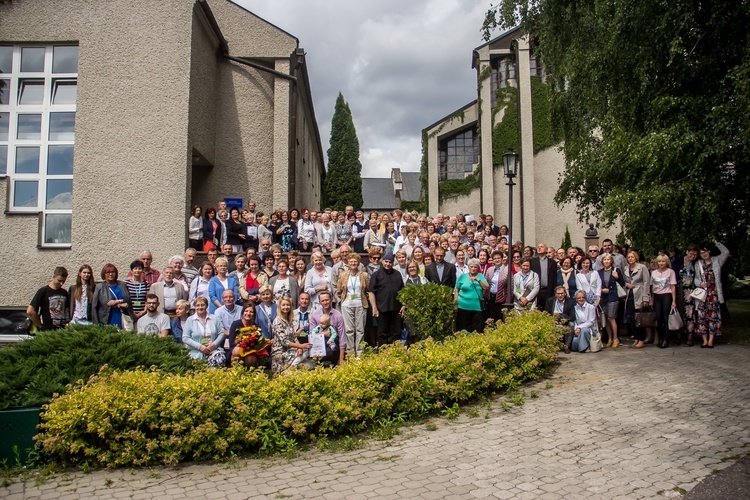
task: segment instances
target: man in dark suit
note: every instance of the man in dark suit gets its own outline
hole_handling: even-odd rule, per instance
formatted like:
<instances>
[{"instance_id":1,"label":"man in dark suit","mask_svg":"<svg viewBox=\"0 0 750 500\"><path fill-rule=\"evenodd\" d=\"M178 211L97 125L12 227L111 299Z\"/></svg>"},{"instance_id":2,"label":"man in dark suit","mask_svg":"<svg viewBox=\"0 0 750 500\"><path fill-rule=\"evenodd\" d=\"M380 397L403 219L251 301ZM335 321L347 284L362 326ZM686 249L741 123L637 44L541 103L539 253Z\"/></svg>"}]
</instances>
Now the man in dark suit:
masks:
<instances>
[{"instance_id":1,"label":"man in dark suit","mask_svg":"<svg viewBox=\"0 0 750 500\"><path fill-rule=\"evenodd\" d=\"M547 245L540 242L537 246L537 256L530 260L531 270L538 274L540 282L540 289L536 299L537 307L541 308L545 306L547 299L553 296L556 285L557 275L557 264L554 260L547 257Z\"/></svg>"},{"instance_id":2,"label":"man in dark suit","mask_svg":"<svg viewBox=\"0 0 750 500\"><path fill-rule=\"evenodd\" d=\"M559 286L555 288L555 296L548 298L544 308L545 311L555 317L557 323L570 326L569 332L565 334L563 340L565 353L569 353L573 338L573 331L572 324L575 317L574 309L575 305L575 300L566 296L566 292L564 286Z\"/></svg>"},{"instance_id":3,"label":"man in dark suit","mask_svg":"<svg viewBox=\"0 0 750 500\"><path fill-rule=\"evenodd\" d=\"M425 278L429 281L448 287L452 289L455 288L456 280L456 270L455 265L445 261L445 250L438 246L433 253L435 260L435 262L425 267Z\"/></svg>"},{"instance_id":4,"label":"man in dark suit","mask_svg":"<svg viewBox=\"0 0 750 500\"><path fill-rule=\"evenodd\" d=\"M492 235L498 236L500 232L500 227L494 224L494 220L493 216L489 214L485 216L484 223L478 227L477 231L484 231L484 226L490 226L492 231Z\"/></svg>"}]
</instances>

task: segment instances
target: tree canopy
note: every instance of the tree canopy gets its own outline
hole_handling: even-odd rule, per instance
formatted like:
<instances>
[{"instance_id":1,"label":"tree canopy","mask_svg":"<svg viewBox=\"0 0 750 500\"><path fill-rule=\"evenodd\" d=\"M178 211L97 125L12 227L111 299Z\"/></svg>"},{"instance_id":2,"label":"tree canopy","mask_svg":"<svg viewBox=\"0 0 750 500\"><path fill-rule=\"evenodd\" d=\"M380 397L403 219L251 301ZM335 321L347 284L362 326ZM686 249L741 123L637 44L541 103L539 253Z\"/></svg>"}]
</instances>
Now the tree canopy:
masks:
<instances>
[{"instance_id":1,"label":"tree canopy","mask_svg":"<svg viewBox=\"0 0 750 500\"><path fill-rule=\"evenodd\" d=\"M552 90L552 117L563 130L566 165L556 197L557 204L577 203L581 222L596 221L606 227L621 220L624 234L636 246L648 252L715 239L725 240L732 251L747 250L750 173L748 166L750 128L750 2L743 0L687 1L591 0L585 3L568 0L502 0L488 11L483 27L486 39L494 28L508 29L520 25L529 33L545 65Z\"/></svg>"},{"instance_id":2,"label":"tree canopy","mask_svg":"<svg viewBox=\"0 0 750 500\"><path fill-rule=\"evenodd\" d=\"M335 105L331 131L330 146L327 152L328 156L328 168L323 185L323 195L324 205L335 210L343 210L348 204L356 208L361 207L363 202L362 191L361 164L359 158L359 145L350 109L342 94L339 93Z\"/></svg>"}]
</instances>

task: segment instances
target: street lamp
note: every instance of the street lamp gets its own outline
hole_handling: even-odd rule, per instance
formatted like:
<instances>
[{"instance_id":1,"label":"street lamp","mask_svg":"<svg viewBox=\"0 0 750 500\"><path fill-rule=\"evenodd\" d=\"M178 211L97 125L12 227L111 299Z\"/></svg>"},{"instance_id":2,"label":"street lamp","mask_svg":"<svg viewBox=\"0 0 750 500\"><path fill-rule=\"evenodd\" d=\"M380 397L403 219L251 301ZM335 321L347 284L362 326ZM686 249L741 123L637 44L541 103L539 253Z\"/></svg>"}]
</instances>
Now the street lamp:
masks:
<instances>
[{"instance_id":1,"label":"street lamp","mask_svg":"<svg viewBox=\"0 0 750 500\"><path fill-rule=\"evenodd\" d=\"M508 179L507 185L509 189L508 234L508 245L509 249L507 279L507 300L505 306L510 311L514 306L514 296L513 277L511 271L512 267L512 249L513 243L512 239L513 231L513 186L515 186L513 179L518 174L518 154L510 150L503 155L503 165L505 175Z\"/></svg>"}]
</instances>

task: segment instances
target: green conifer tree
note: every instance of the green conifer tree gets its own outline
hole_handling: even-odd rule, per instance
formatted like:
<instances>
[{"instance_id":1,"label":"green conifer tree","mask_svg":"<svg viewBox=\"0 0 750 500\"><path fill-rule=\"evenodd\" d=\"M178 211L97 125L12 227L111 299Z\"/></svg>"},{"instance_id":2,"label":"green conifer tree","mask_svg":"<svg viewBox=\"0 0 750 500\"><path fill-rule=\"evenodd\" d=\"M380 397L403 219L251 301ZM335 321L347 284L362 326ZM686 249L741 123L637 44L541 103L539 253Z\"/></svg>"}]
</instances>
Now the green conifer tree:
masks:
<instances>
[{"instance_id":1,"label":"green conifer tree","mask_svg":"<svg viewBox=\"0 0 750 500\"><path fill-rule=\"evenodd\" d=\"M323 194L324 206L333 208L335 210L343 210L348 204L359 209L363 204L362 193L361 164L359 158L359 144L350 109L343 96L340 92L336 101L331 130L330 147L327 152L328 156L328 166L323 187Z\"/></svg>"}]
</instances>

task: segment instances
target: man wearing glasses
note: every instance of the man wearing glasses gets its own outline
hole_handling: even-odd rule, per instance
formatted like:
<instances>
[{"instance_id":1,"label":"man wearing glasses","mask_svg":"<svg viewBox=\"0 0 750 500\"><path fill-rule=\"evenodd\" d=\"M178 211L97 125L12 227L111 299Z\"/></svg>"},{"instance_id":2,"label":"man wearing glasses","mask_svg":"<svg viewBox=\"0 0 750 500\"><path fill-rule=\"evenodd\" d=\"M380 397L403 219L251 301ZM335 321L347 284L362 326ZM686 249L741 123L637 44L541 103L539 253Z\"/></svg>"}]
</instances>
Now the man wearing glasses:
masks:
<instances>
[{"instance_id":1,"label":"man wearing glasses","mask_svg":"<svg viewBox=\"0 0 750 500\"><path fill-rule=\"evenodd\" d=\"M599 249L597 245L589 245L587 252L587 256L591 259L592 265L592 270L596 272L599 268L598 265L600 265L599 253Z\"/></svg>"},{"instance_id":2,"label":"man wearing glasses","mask_svg":"<svg viewBox=\"0 0 750 500\"><path fill-rule=\"evenodd\" d=\"M137 326L137 333L153 336L167 337L169 335L170 323L169 316L158 311L160 301L156 294L150 293L146 297L145 314L138 319Z\"/></svg>"}]
</instances>

